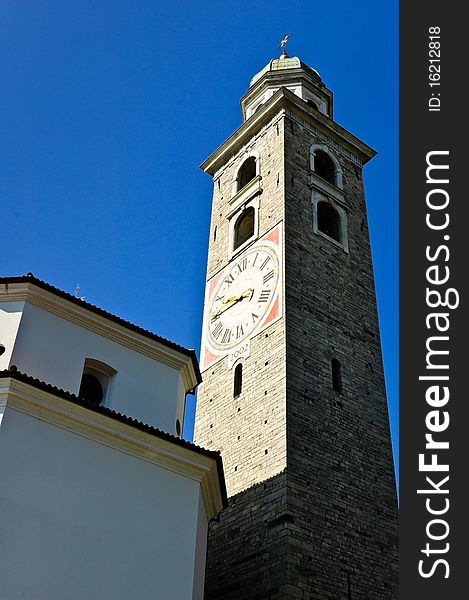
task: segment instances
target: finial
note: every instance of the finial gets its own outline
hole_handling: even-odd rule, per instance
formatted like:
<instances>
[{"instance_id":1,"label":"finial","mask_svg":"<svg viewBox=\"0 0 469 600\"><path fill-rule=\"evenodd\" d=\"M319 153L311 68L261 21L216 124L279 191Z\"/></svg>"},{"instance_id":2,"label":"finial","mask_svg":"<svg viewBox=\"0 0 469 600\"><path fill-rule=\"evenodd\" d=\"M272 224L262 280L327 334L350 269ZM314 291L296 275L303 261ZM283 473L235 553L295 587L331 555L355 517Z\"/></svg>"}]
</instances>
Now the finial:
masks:
<instances>
[{"instance_id":1,"label":"finial","mask_svg":"<svg viewBox=\"0 0 469 600\"><path fill-rule=\"evenodd\" d=\"M277 49L282 48L282 53L281 58L287 58L288 56L286 50L286 45L289 39L293 34L291 33L289 34L284 34L282 39L280 43L277 47Z\"/></svg>"}]
</instances>

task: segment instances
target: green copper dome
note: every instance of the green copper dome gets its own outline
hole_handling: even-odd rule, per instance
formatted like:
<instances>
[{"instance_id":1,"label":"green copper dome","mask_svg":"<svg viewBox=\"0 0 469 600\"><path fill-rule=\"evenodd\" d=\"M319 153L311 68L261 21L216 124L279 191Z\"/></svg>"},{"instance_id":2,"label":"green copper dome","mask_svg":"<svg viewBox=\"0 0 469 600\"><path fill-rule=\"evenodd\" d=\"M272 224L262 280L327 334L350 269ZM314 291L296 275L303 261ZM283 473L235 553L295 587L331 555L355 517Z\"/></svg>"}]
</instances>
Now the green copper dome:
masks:
<instances>
[{"instance_id":1,"label":"green copper dome","mask_svg":"<svg viewBox=\"0 0 469 600\"><path fill-rule=\"evenodd\" d=\"M298 69L302 69L315 79L321 81L321 78L318 72L304 63L297 57L290 57L284 54L279 58L273 59L260 71L251 79L250 86L254 84L265 74L269 72L276 72L284 70Z\"/></svg>"}]
</instances>

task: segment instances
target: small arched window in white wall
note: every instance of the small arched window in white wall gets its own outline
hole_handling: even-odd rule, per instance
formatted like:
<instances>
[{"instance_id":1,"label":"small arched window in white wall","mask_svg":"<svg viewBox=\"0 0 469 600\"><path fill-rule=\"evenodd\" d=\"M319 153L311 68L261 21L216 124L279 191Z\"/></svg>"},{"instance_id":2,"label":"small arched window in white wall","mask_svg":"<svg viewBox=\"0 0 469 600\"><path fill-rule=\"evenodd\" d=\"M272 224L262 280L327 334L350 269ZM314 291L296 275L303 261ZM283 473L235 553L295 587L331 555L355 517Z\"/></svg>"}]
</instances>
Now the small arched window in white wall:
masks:
<instances>
[{"instance_id":1,"label":"small arched window in white wall","mask_svg":"<svg viewBox=\"0 0 469 600\"><path fill-rule=\"evenodd\" d=\"M78 396L95 406L102 405L109 399L110 385L111 379L117 372L116 370L99 360L91 358L86 358L84 364L82 377Z\"/></svg>"},{"instance_id":2,"label":"small arched window in white wall","mask_svg":"<svg viewBox=\"0 0 469 600\"><path fill-rule=\"evenodd\" d=\"M83 373L81 381L79 393L79 397L85 400L89 403L96 406L101 404L104 398L104 391L103 386L100 381L98 377L93 374L89 373Z\"/></svg>"},{"instance_id":3,"label":"small arched window in white wall","mask_svg":"<svg viewBox=\"0 0 469 600\"><path fill-rule=\"evenodd\" d=\"M337 159L327 146L315 144L310 147L310 169L317 175L324 180L332 184L341 189L343 189L343 183L342 170L339 162Z\"/></svg>"}]
</instances>

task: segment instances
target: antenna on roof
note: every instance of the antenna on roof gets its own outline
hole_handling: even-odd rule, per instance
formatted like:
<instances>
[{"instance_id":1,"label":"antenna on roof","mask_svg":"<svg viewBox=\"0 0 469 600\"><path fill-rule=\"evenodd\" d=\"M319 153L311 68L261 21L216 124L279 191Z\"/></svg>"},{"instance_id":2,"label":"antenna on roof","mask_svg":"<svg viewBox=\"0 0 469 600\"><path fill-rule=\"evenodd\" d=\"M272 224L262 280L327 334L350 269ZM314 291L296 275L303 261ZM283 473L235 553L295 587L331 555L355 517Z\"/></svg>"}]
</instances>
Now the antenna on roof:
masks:
<instances>
[{"instance_id":1,"label":"antenna on roof","mask_svg":"<svg viewBox=\"0 0 469 600\"><path fill-rule=\"evenodd\" d=\"M74 292L74 297L80 300L84 301L85 299L85 297L79 297L78 294L80 289L80 285L81 284L77 283Z\"/></svg>"}]
</instances>

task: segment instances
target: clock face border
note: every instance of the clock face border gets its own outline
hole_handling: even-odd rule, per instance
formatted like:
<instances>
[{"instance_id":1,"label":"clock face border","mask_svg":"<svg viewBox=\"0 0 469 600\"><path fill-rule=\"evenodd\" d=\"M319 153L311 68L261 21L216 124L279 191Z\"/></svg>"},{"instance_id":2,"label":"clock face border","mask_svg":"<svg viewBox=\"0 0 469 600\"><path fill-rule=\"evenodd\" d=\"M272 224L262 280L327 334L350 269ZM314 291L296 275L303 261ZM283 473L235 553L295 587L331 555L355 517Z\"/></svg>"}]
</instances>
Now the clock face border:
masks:
<instances>
[{"instance_id":1,"label":"clock face border","mask_svg":"<svg viewBox=\"0 0 469 600\"><path fill-rule=\"evenodd\" d=\"M228 367L232 366L239 356L247 357L250 352L250 340L276 321L282 316L283 282L283 247L282 238L283 230L281 221L262 237L253 243L237 257L231 260L225 268L207 281L205 297L201 353L200 357L201 363L201 370L203 371L226 356L229 356ZM246 257L257 251L271 255L274 260L274 273L275 283L274 292L270 299L266 309L255 326L243 337L224 344L216 342L215 347L210 341L208 333L211 320L211 312L215 299L225 280L233 269Z\"/></svg>"}]
</instances>

